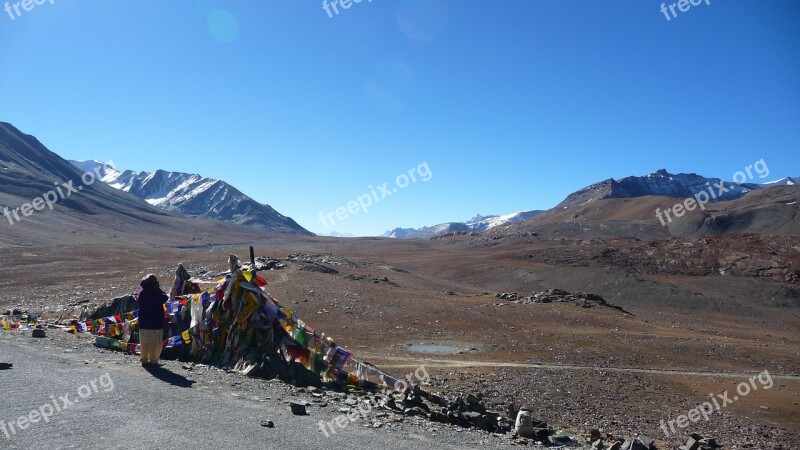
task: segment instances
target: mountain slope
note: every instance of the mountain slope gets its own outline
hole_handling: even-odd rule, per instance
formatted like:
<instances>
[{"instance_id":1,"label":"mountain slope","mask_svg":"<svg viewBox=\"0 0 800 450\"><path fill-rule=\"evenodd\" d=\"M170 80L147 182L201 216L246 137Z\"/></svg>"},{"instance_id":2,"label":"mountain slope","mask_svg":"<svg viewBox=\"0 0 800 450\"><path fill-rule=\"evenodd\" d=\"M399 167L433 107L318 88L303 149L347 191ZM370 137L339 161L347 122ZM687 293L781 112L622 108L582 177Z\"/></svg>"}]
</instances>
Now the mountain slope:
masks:
<instances>
[{"instance_id":1,"label":"mountain slope","mask_svg":"<svg viewBox=\"0 0 800 450\"><path fill-rule=\"evenodd\" d=\"M779 185L751 192L734 200L714 204L712 208L701 214L686 215L684 220L677 220L670 224L670 231L673 235L694 236L717 235L736 233L783 235L800 235L800 185Z\"/></svg>"},{"instance_id":2,"label":"mountain slope","mask_svg":"<svg viewBox=\"0 0 800 450\"><path fill-rule=\"evenodd\" d=\"M629 198L604 198L579 206L575 205L567 208L555 208L530 220L492 229L495 234L536 233L552 237L583 238L635 237L642 239L655 239L673 236L699 236L741 233L784 235L800 235L800 186L788 185L753 190L736 199L706 204L706 211L697 208L678 218L674 217L663 225L656 216L656 210L666 211L685 199L662 196L648 196Z\"/></svg>"},{"instance_id":3,"label":"mountain slope","mask_svg":"<svg viewBox=\"0 0 800 450\"><path fill-rule=\"evenodd\" d=\"M783 186L792 185L800 185L800 177L787 177L781 179L760 184L761 188L762 187Z\"/></svg>"},{"instance_id":4,"label":"mountain slope","mask_svg":"<svg viewBox=\"0 0 800 450\"><path fill-rule=\"evenodd\" d=\"M711 201L719 201L735 199L753 190L761 188L759 184L749 183L734 183L715 178L708 178L694 173L686 174L672 174L663 169L645 176L630 176L618 180L610 179L588 186L569 195L556 208L567 208L575 206L584 206L594 201L610 198L633 198L651 195L684 198L691 197L699 192L713 190L715 197ZM723 186L722 193L717 186L720 182Z\"/></svg>"},{"instance_id":5,"label":"mountain slope","mask_svg":"<svg viewBox=\"0 0 800 450\"><path fill-rule=\"evenodd\" d=\"M137 172L130 170L121 171L105 167L99 161L71 161L75 166L89 172L99 168L103 182L116 189L131 193L152 205L184 216L229 222L262 230L309 235L313 234L298 225L294 220L279 213L270 206L259 203L225 182L192 174L159 170L155 172Z\"/></svg>"},{"instance_id":6,"label":"mountain slope","mask_svg":"<svg viewBox=\"0 0 800 450\"><path fill-rule=\"evenodd\" d=\"M19 246L85 244L102 245L113 243L134 245L165 246L201 247L213 244L234 244L252 242L256 233L244 227L208 220L190 220L153 207L141 199L100 182L87 183L93 178L87 175L82 181L83 172L47 148L34 137L23 133L8 123L0 122L0 247ZM31 209L47 195L57 200L38 210ZM60 187L64 195L57 192Z\"/></svg>"}]
</instances>

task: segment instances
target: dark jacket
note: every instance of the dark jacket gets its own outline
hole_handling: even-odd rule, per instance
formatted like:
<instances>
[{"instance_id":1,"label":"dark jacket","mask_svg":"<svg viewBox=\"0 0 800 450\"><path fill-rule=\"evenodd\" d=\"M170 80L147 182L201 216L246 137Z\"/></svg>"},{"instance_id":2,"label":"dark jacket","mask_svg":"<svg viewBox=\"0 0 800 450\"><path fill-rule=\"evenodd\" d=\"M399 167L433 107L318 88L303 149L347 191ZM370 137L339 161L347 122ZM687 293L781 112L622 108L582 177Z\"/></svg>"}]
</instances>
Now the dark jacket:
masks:
<instances>
[{"instance_id":1,"label":"dark jacket","mask_svg":"<svg viewBox=\"0 0 800 450\"><path fill-rule=\"evenodd\" d=\"M165 323L165 319L164 304L168 301L168 295L159 289L141 289L138 296L139 312L139 328L147 330L160 330L164 329Z\"/></svg>"}]
</instances>

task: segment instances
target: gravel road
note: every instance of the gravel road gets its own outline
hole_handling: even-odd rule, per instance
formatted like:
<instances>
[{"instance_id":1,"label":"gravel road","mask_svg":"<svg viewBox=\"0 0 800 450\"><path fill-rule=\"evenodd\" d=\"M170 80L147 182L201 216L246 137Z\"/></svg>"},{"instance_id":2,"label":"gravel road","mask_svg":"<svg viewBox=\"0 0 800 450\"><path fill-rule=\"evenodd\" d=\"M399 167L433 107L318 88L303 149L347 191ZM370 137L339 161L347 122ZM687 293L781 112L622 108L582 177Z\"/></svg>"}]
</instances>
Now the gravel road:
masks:
<instances>
[{"instance_id":1,"label":"gravel road","mask_svg":"<svg viewBox=\"0 0 800 450\"><path fill-rule=\"evenodd\" d=\"M0 361L15 364L11 370L0 370L0 436L0 448L20 449L37 448L193 448L197 449L274 448L464 448L508 446L512 441L508 438L470 430L458 430L409 418L396 423L388 416L377 429L372 418L355 420L326 437L320 429L320 420L329 422L340 416L338 398L322 403L312 403L306 416L292 416L288 403L292 400L315 400L306 391L278 382L252 379L202 366L192 366L170 360L163 368L152 371L144 370L133 356L94 348L87 337L50 330L46 339L32 339L29 332L0 332ZM261 427L261 421L273 420L275 428ZM36 422L25 424L22 415ZM45 422L41 414L50 415Z\"/></svg>"}]
</instances>

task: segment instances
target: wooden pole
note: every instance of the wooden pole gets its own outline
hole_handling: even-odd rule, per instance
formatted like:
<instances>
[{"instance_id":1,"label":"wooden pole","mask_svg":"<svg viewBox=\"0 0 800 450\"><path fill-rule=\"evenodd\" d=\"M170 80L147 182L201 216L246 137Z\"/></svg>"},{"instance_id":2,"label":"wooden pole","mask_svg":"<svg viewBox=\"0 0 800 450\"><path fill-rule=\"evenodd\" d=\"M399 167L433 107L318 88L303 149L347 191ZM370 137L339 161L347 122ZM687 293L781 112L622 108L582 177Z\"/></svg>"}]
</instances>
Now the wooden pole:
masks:
<instances>
[{"instance_id":1,"label":"wooden pole","mask_svg":"<svg viewBox=\"0 0 800 450\"><path fill-rule=\"evenodd\" d=\"M254 249L253 245L249 247L250 255L251 268L252 280L253 284L257 284L257 282L256 275L257 277Z\"/></svg>"}]
</instances>

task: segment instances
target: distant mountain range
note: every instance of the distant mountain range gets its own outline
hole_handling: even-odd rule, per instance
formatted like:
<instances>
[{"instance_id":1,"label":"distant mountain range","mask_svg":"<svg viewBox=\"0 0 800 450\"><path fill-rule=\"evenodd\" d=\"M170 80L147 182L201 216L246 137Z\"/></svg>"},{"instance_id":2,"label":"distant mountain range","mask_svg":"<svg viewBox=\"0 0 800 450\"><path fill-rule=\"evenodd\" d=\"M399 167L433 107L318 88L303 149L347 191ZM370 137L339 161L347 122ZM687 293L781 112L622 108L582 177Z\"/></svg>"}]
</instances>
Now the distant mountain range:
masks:
<instances>
[{"instance_id":1,"label":"distant mountain range","mask_svg":"<svg viewBox=\"0 0 800 450\"><path fill-rule=\"evenodd\" d=\"M268 205L259 203L225 182L195 174L158 170L154 172L137 172L130 170L116 170L99 161L69 161L84 172L99 171L102 181L116 189L130 193L156 207L188 217L217 220L264 230L307 235L313 235L289 217L282 215Z\"/></svg>"},{"instance_id":2,"label":"distant mountain range","mask_svg":"<svg viewBox=\"0 0 800 450\"><path fill-rule=\"evenodd\" d=\"M385 237L399 239L428 239L454 232L463 231L483 232L496 227L510 223L519 222L532 218L544 212L539 210L512 213L500 216L495 215L485 216L478 214L471 219L465 222L450 222L421 228L417 229L413 228L397 228L385 233L380 237Z\"/></svg>"},{"instance_id":3,"label":"distant mountain range","mask_svg":"<svg viewBox=\"0 0 800 450\"><path fill-rule=\"evenodd\" d=\"M535 223L550 225L548 230L552 231L552 227L562 227L558 232L574 234L578 223L601 221L614 218L615 212L607 210L597 211L612 204L603 201L613 199L643 199L647 197L659 197L655 200L634 202L636 206L626 205L628 210L615 213L618 217L628 220L635 216L635 221L626 223L620 228L615 230L603 223L602 227L620 235L631 234L649 235L668 232L655 221L654 211L657 206L668 209L674 201L666 198L686 199L701 191L714 192L710 202L728 202L738 199L751 192L771 187L800 185L800 177L789 177L762 183L737 183L714 178L708 178L694 173L686 174L672 174L662 169L645 176L630 176L618 180L608 179L588 186L569 195L555 207L546 211L537 210L515 213L502 216L477 216L465 222L451 222L420 228L397 228L386 233L382 237L401 239L428 239L454 232L464 231L482 232L537 218L543 219ZM691 234L684 220L675 230L682 234ZM713 226L696 224L700 228L719 230L719 224ZM592 205L599 205L590 213L584 208ZM763 224L753 229L768 229L769 225ZM743 204L752 206L751 201ZM778 223L775 229L782 229ZM653 210L648 209L652 202ZM787 217L780 215L781 220ZM560 213L566 210L566 215Z\"/></svg>"},{"instance_id":4,"label":"distant mountain range","mask_svg":"<svg viewBox=\"0 0 800 450\"><path fill-rule=\"evenodd\" d=\"M201 245L208 242L247 242L254 235L252 229L280 234L311 235L307 230L269 206L257 202L227 183L194 174L159 170L154 172L108 169L99 161L67 161L50 151L34 137L23 133L10 124L0 122L0 210L5 216L5 226L0 234L0 246L67 242L92 243L109 241L141 243L144 235L152 242L171 242L189 240ZM605 180L574 192L548 211L534 210L496 216L477 215L467 221L451 222L420 228L396 228L382 236L399 239L427 239L454 232L539 233L554 236L603 236L634 237L724 234L729 232L800 235L800 177L787 177L772 181L737 183L691 174L672 174L663 169L648 175ZM656 208L667 209L701 191L717 190L717 184L724 188L707 208L661 225L654 215ZM70 181L79 189L58 199L56 207L30 211L36 199ZM80 176L96 171L104 183L86 184ZM331 234L340 238L347 234Z\"/></svg>"},{"instance_id":5,"label":"distant mountain range","mask_svg":"<svg viewBox=\"0 0 800 450\"><path fill-rule=\"evenodd\" d=\"M321 236L333 237L346 238L352 238L356 237L355 235L348 233L342 233L335 231L333 231L326 234L321 234Z\"/></svg>"}]
</instances>

